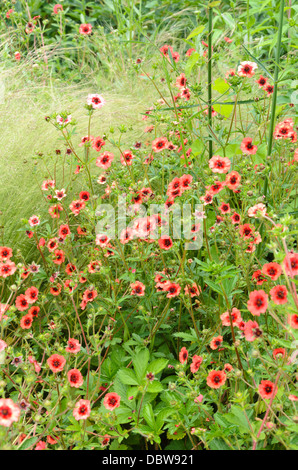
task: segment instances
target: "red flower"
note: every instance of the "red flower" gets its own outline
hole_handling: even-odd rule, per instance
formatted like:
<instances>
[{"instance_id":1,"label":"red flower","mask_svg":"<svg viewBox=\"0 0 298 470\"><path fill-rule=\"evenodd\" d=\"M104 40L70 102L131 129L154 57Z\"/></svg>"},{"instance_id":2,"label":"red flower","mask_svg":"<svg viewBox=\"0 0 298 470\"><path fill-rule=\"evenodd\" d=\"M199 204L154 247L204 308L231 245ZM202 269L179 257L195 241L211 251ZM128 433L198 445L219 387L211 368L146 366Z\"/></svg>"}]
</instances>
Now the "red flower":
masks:
<instances>
[{"instance_id":1,"label":"red flower","mask_svg":"<svg viewBox=\"0 0 298 470\"><path fill-rule=\"evenodd\" d=\"M262 313L265 313L267 309L268 305L268 295L262 290L255 290L250 293L249 298L247 305L248 310L254 315L258 316Z\"/></svg>"},{"instance_id":2,"label":"red flower","mask_svg":"<svg viewBox=\"0 0 298 470\"><path fill-rule=\"evenodd\" d=\"M280 265L278 263L274 262L269 262L271 263L264 264L262 269L262 273L265 275L269 276L273 281L277 280L280 275L282 274L282 270Z\"/></svg>"},{"instance_id":3,"label":"red flower","mask_svg":"<svg viewBox=\"0 0 298 470\"><path fill-rule=\"evenodd\" d=\"M92 25L90 24L81 24L79 30L80 34L85 35L90 35L92 32Z\"/></svg>"},{"instance_id":4,"label":"red flower","mask_svg":"<svg viewBox=\"0 0 298 470\"><path fill-rule=\"evenodd\" d=\"M245 61L243 62L241 62L238 68L238 75L242 77L252 77L255 73L255 69L257 69L257 65L255 62Z\"/></svg>"},{"instance_id":5,"label":"red flower","mask_svg":"<svg viewBox=\"0 0 298 470\"><path fill-rule=\"evenodd\" d=\"M7 260L5 263L1 263L0 261L0 277L1 277L5 278L14 274L17 268L16 269L15 263L10 261L11 260Z\"/></svg>"},{"instance_id":6,"label":"red flower","mask_svg":"<svg viewBox=\"0 0 298 470\"><path fill-rule=\"evenodd\" d=\"M59 439L57 436L53 436L55 437L54 439L52 436L48 435L47 437L47 441L50 445L54 445L58 443L57 442L59 441Z\"/></svg>"},{"instance_id":7,"label":"red flower","mask_svg":"<svg viewBox=\"0 0 298 470\"><path fill-rule=\"evenodd\" d=\"M200 197L200 200L204 201L204 205L207 205L212 203L213 199L213 194L210 192L206 192L204 196Z\"/></svg>"},{"instance_id":8,"label":"red flower","mask_svg":"<svg viewBox=\"0 0 298 470\"><path fill-rule=\"evenodd\" d=\"M183 193L186 190L190 189L192 181L193 181L193 177L192 176L188 174L185 174L180 177L180 186Z\"/></svg>"},{"instance_id":9,"label":"red flower","mask_svg":"<svg viewBox=\"0 0 298 470\"><path fill-rule=\"evenodd\" d=\"M83 296L83 300L86 302L90 302L94 300L97 296L98 295L96 290L91 290L87 289L84 293Z\"/></svg>"},{"instance_id":10,"label":"red flower","mask_svg":"<svg viewBox=\"0 0 298 470\"><path fill-rule=\"evenodd\" d=\"M261 75L257 81L256 79L256 83L258 83L259 87L259 88L263 88L267 83L268 79L264 77Z\"/></svg>"},{"instance_id":11,"label":"red flower","mask_svg":"<svg viewBox=\"0 0 298 470\"><path fill-rule=\"evenodd\" d=\"M244 138L240 146L240 148L244 154L248 154L252 155L256 153L257 151L257 146L252 144L252 138L246 137L248 138Z\"/></svg>"},{"instance_id":12,"label":"red flower","mask_svg":"<svg viewBox=\"0 0 298 470\"><path fill-rule=\"evenodd\" d=\"M187 362L188 356L188 352L186 348L185 347L181 347L183 348L180 351L179 356L179 360L181 364L183 364Z\"/></svg>"},{"instance_id":13,"label":"red flower","mask_svg":"<svg viewBox=\"0 0 298 470\"><path fill-rule=\"evenodd\" d=\"M274 398L277 392L278 388L273 386L275 384L268 380L262 380L259 386L258 390L260 394L263 399L269 399L273 397Z\"/></svg>"},{"instance_id":14,"label":"red flower","mask_svg":"<svg viewBox=\"0 0 298 470\"><path fill-rule=\"evenodd\" d=\"M50 288L50 293L55 296L58 296L61 292L62 287L61 286L60 284L57 284L57 286L54 286Z\"/></svg>"},{"instance_id":15,"label":"red flower","mask_svg":"<svg viewBox=\"0 0 298 470\"><path fill-rule=\"evenodd\" d=\"M164 250L169 250L173 245L173 243L171 237L167 236L162 236L158 241L159 247Z\"/></svg>"},{"instance_id":16,"label":"red flower","mask_svg":"<svg viewBox=\"0 0 298 470\"><path fill-rule=\"evenodd\" d=\"M64 239L71 233L70 230L69 226L66 223L65 225L61 225L59 228L59 237Z\"/></svg>"},{"instance_id":17,"label":"red flower","mask_svg":"<svg viewBox=\"0 0 298 470\"><path fill-rule=\"evenodd\" d=\"M212 171L212 172L217 173L222 173L220 174L227 173L229 171L231 164L230 160L226 157L221 157L217 155L214 155L209 161L209 166Z\"/></svg>"},{"instance_id":18,"label":"red flower","mask_svg":"<svg viewBox=\"0 0 298 470\"><path fill-rule=\"evenodd\" d=\"M254 272L252 276L252 280L256 280L256 284L258 285L262 285L265 282L267 282L267 280L262 273L262 271L260 270L258 270Z\"/></svg>"},{"instance_id":19,"label":"red flower","mask_svg":"<svg viewBox=\"0 0 298 470\"><path fill-rule=\"evenodd\" d=\"M63 250L55 250L54 252L55 258L53 260L54 263L58 265L60 265L64 262L65 258L65 254L64 254Z\"/></svg>"},{"instance_id":20,"label":"red flower","mask_svg":"<svg viewBox=\"0 0 298 470\"><path fill-rule=\"evenodd\" d=\"M60 372L62 371L65 365L66 361L66 359L62 356L57 354L53 354L47 359L47 363L52 371L55 373Z\"/></svg>"},{"instance_id":21,"label":"red flower","mask_svg":"<svg viewBox=\"0 0 298 470\"><path fill-rule=\"evenodd\" d=\"M222 325L225 326L230 326L230 317L231 315L232 324L234 325L238 325L242 320L240 311L236 308L233 308L232 311L229 317L229 312L227 311L223 313L220 317L222 321Z\"/></svg>"},{"instance_id":22,"label":"red flower","mask_svg":"<svg viewBox=\"0 0 298 470\"><path fill-rule=\"evenodd\" d=\"M167 297L168 298L170 298L178 296L181 290L181 288L179 284L177 282L177 284L170 281L166 281L164 284L164 291L168 292Z\"/></svg>"},{"instance_id":23,"label":"red flower","mask_svg":"<svg viewBox=\"0 0 298 470\"><path fill-rule=\"evenodd\" d=\"M192 297L199 296L201 292L201 288L196 285L198 284L194 283L191 286L187 285L184 290L185 294L186 295L190 295Z\"/></svg>"},{"instance_id":24,"label":"red flower","mask_svg":"<svg viewBox=\"0 0 298 470\"><path fill-rule=\"evenodd\" d=\"M110 152L107 151L99 155L96 161L96 166L106 169L110 167L112 162L114 158L114 154Z\"/></svg>"},{"instance_id":25,"label":"red flower","mask_svg":"<svg viewBox=\"0 0 298 470\"><path fill-rule=\"evenodd\" d=\"M223 371L221 371L211 370L208 375L207 378L207 385L212 388L215 389L217 389L221 387L225 383L226 379L226 373Z\"/></svg>"},{"instance_id":26,"label":"red flower","mask_svg":"<svg viewBox=\"0 0 298 470\"><path fill-rule=\"evenodd\" d=\"M229 189L233 190L237 189L240 183L241 178L240 174L236 171L233 171L226 176L225 184Z\"/></svg>"},{"instance_id":27,"label":"red flower","mask_svg":"<svg viewBox=\"0 0 298 470\"><path fill-rule=\"evenodd\" d=\"M11 258L13 253L11 248L5 247L0 247L0 261L5 261L3 260L9 259Z\"/></svg>"},{"instance_id":28,"label":"red flower","mask_svg":"<svg viewBox=\"0 0 298 470\"><path fill-rule=\"evenodd\" d=\"M75 216L79 215L80 211L85 208L85 202L80 199L79 200L73 201L70 205L69 207L71 211L72 211Z\"/></svg>"},{"instance_id":29,"label":"red flower","mask_svg":"<svg viewBox=\"0 0 298 470\"><path fill-rule=\"evenodd\" d=\"M210 343L210 347L213 351L214 350L218 349L221 345L223 341L223 337L221 336L216 336L218 337L214 337L211 341Z\"/></svg>"},{"instance_id":30,"label":"red flower","mask_svg":"<svg viewBox=\"0 0 298 470\"><path fill-rule=\"evenodd\" d=\"M283 285L278 285L274 287L270 290L270 292L271 298L274 303L278 305L280 304L284 304L288 302L287 295L288 292L286 287Z\"/></svg>"},{"instance_id":31,"label":"red flower","mask_svg":"<svg viewBox=\"0 0 298 470\"><path fill-rule=\"evenodd\" d=\"M126 166L130 166L132 165L132 161L135 156L134 156L130 150L126 150L128 151L124 151L121 155L121 158L120 158L122 165Z\"/></svg>"},{"instance_id":32,"label":"red flower","mask_svg":"<svg viewBox=\"0 0 298 470\"><path fill-rule=\"evenodd\" d=\"M70 369L67 375L69 383L71 387L79 388L83 383L84 381L83 377L81 373L78 369Z\"/></svg>"},{"instance_id":33,"label":"red flower","mask_svg":"<svg viewBox=\"0 0 298 470\"><path fill-rule=\"evenodd\" d=\"M214 195L219 193L225 186L225 183L220 181L216 181L209 187L207 187L207 190Z\"/></svg>"},{"instance_id":34,"label":"red flower","mask_svg":"<svg viewBox=\"0 0 298 470\"><path fill-rule=\"evenodd\" d=\"M54 239L50 239L47 245L48 250L51 252L55 250L58 246L58 245L57 241L53 238Z\"/></svg>"},{"instance_id":35,"label":"red flower","mask_svg":"<svg viewBox=\"0 0 298 470\"><path fill-rule=\"evenodd\" d=\"M67 279L64 283L64 289L69 291L69 293L71 293L76 289L77 285L78 284L69 279Z\"/></svg>"},{"instance_id":36,"label":"red flower","mask_svg":"<svg viewBox=\"0 0 298 470\"><path fill-rule=\"evenodd\" d=\"M296 314L291 314L293 315L288 315L288 324L294 329L298 329L298 315Z\"/></svg>"},{"instance_id":37,"label":"red flower","mask_svg":"<svg viewBox=\"0 0 298 470\"><path fill-rule=\"evenodd\" d=\"M87 419L90 415L91 410L90 401L88 400L80 399L76 404L74 409L73 411L73 415L76 420Z\"/></svg>"},{"instance_id":38,"label":"red flower","mask_svg":"<svg viewBox=\"0 0 298 470\"><path fill-rule=\"evenodd\" d=\"M22 329L27 329L31 328L33 321L33 317L31 313L27 313L26 315L21 318L20 325Z\"/></svg>"},{"instance_id":39,"label":"red flower","mask_svg":"<svg viewBox=\"0 0 298 470\"><path fill-rule=\"evenodd\" d=\"M38 316L39 310L40 312L40 307L36 306L31 307L28 311L28 314L31 314L33 318L37 318Z\"/></svg>"},{"instance_id":40,"label":"red flower","mask_svg":"<svg viewBox=\"0 0 298 470\"><path fill-rule=\"evenodd\" d=\"M230 218L232 223L233 224L235 225L240 223L241 219L241 218L240 214L239 214L235 212Z\"/></svg>"},{"instance_id":41,"label":"red flower","mask_svg":"<svg viewBox=\"0 0 298 470\"><path fill-rule=\"evenodd\" d=\"M70 263L68 263L65 269L66 273L70 276L75 272L77 268L76 267L74 264Z\"/></svg>"},{"instance_id":42,"label":"red flower","mask_svg":"<svg viewBox=\"0 0 298 470\"><path fill-rule=\"evenodd\" d=\"M298 253L289 253L285 258L283 262L286 274L290 277L294 277L294 276L298 275Z\"/></svg>"},{"instance_id":43,"label":"red flower","mask_svg":"<svg viewBox=\"0 0 298 470\"><path fill-rule=\"evenodd\" d=\"M120 397L117 393L113 392L106 394L104 399L103 402L104 407L109 410L114 410L114 409L119 407L120 405L121 398Z\"/></svg>"},{"instance_id":44,"label":"red flower","mask_svg":"<svg viewBox=\"0 0 298 470\"><path fill-rule=\"evenodd\" d=\"M274 89L274 85L267 84L264 88L264 89L267 93L267 94L269 97L272 93L273 95Z\"/></svg>"},{"instance_id":45,"label":"red flower","mask_svg":"<svg viewBox=\"0 0 298 470\"><path fill-rule=\"evenodd\" d=\"M16 302L15 303L16 307L19 311L23 311L27 309L29 307L29 303L27 298L23 293L16 298Z\"/></svg>"},{"instance_id":46,"label":"red flower","mask_svg":"<svg viewBox=\"0 0 298 470\"><path fill-rule=\"evenodd\" d=\"M17 422L19 420L20 414L20 408L9 398L1 398L0 401L0 426L9 427L13 422Z\"/></svg>"},{"instance_id":47,"label":"red flower","mask_svg":"<svg viewBox=\"0 0 298 470\"><path fill-rule=\"evenodd\" d=\"M220 207L219 208L219 209L223 215L224 214L230 213L230 205L227 203L222 203Z\"/></svg>"},{"instance_id":48,"label":"red flower","mask_svg":"<svg viewBox=\"0 0 298 470\"><path fill-rule=\"evenodd\" d=\"M177 77L175 85L176 85L176 87L181 89L185 88L187 80L184 73L181 73L180 76Z\"/></svg>"},{"instance_id":49,"label":"red flower","mask_svg":"<svg viewBox=\"0 0 298 470\"><path fill-rule=\"evenodd\" d=\"M239 226L239 232L240 236L244 238L246 240L251 240L253 237L255 228L249 224L244 224Z\"/></svg>"},{"instance_id":50,"label":"red flower","mask_svg":"<svg viewBox=\"0 0 298 470\"><path fill-rule=\"evenodd\" d=\"M131 284L130 286L132 290L131 293L131 295L144 296L145 292L145 285L139 281L135 281L137 282Z\"/></svg>"},{"instance_id":51,"label":"red flower","mask_svg":"<svg viewBox=\"0 0 298 470\"><path fill-rule=\"evenodd\" d=\"M25 293L25 296L29 304L32 304L36 302L37 301L39 292L37 288L33 286L29 288L28 288Z\"/></svg>"},{"instance_id":52,"label":"red flower","mask_svg":"<svg viewBox=\"0 0 298 470\"><path fill-rule=\"evenodd\" d=\"M166 193L169 197L171 199L178 197L182 194L182 190L181 179L177 177L170 182L168 186L167 193Z\"/></svg>"},{"instance_id":53,"label":"red flower","mask_svg":"<svg viewBox=\"0 0 298 470\"><path fill-rule=\"evenodd\" d=\"M152 143L152 147L153 151L157 153L158 152L163 151L161 150L167 149L168 143L168 141L166 137L158 137L160 138L156 138Z\"/></svg>"},{"instance_id":54,"label":"red flower","mask_svg":"<svg viewBox=\"0 0 298 470\"><path fill-rule=\"evenodd\" d=\"M283 357L283 359L286 355L286 351L285 348L275 348L273 352L273 356L275 360L279 358L279 357Z\"/></svg>"},{"instance_id":55,"label":"red flower","mask_svg":"<svg viewBox=\"0 0 298 470\"><path fill-rule=\"evenodd\" d=\"M81 345L78 340L74 339L75 338L70 338L68 341L68 345L65 349L67 352L75 354L79 352L81 348Z\"/></svg>"},{"instance_id":56,"label":"red flower","mask_svg":"<svg viewBox=\"0 0 298 470\"><path fill-rule=\"evenodd\" d=\"M53 8L53 10L54 14L58 14L61 10L62 13L63 9L63 6L60 4L56 4Z\"/></svg>"},{"instance_id":57,"label":"red flower","mask_svg":"<svg viewBox=\"0 0 298 470\"><path fill-rule=\"evenodd\" d=\"M90 193L87 191L81 191L79 195L79 197L80 199L86 201L84 202L89 201L90 197Z\"/></svg>"},{"instance_id":58,"label":"red flower","mask_svg":"<svg viewBox=\"0 0 298 470\"><path fill-rule=\"evenodd\" d=\"M105 141L100 137L95 137L92 142L92 148L96 150L96 151L100 151L103 146L105 145Z\"/></svg>"},{"instance_id":59,"label":"red flower","mask_svg":"<svg viewBox=\"0 0 298 470\"><path fill-rule=\"evenodd\" d=\"M190 369L192 373L196 373L199 369L199 368L203 361L203 358L201 356L195 355L194 355L192 359L192 364L190 365Z\"/></svg>"},{"instance_id":60,"label":"red flower","mask_svg":"<svg viewBox=\"0 0 298 470\"><path fill-rule=\"evenodd\" d=\"M190 57L194 51L195 53L196 51L196 49L192 48L191 48L187 50L185 54L186 56Z\"/></svg>"},{"instance_id":61,"label":"red flower","mask_svg":"<svg viewBox=\"0 0 298 470\"><path fill-rule=\"evenodd\" d=\"M245 339L250 342L252 342L262 335L262 331L259 327L258 323L255 321L249 320L249 321L245 323L244 330Z\"/></svg>"},{"instance_id":62,"label":"red flower","mask_svg":"<svg viewBox=\"0 0 298 470\"><path fill-rule=\"evenodd\" d=\"M101 443L102 446L104 447L108 445L110 441L110 436L106 434L105 433L104 438Z\"/></svg>"}]
</instances>

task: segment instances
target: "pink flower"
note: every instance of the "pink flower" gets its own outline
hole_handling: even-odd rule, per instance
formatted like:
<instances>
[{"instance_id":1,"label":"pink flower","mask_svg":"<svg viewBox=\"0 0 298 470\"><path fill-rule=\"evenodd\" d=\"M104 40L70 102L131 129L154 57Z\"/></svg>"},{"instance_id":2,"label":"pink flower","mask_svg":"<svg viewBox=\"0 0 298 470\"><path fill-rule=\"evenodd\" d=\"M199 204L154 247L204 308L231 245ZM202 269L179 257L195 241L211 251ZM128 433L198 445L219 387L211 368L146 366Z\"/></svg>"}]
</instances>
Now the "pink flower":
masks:
<instances>
[{"instance_id":1,"label":"pink flower","mask_svg":"<svg viewBox=\"0 0 298 470\"><path fill-rule=\"evenodd\" d=\"M90 415L91 410L90 401L88 400L80 399L76 404L74 409L73 411L73 415L76 420L80 420L82 419L86 420Z\"/></svg>"},{"instance_id":2,"label":"pink flower","mask_svg":"<svg viewBox=\"0 0 298 470\"><path fill-rule=\"evenodd\" d=\"M85 35L90 35L92 32L92 25L88 23L89 24L82 24L81 23L80 28L79 30L80 34Z\"/></svg>"},{"instance_id":3,"label":"pink flower","mask_svg":"<svg viewBox=\"0 0 298 470\"><path fill-rule=\"evenodd\" d=\"M2 398L4 399L0 399L0 426L9 427L13 422L17 422L19 420L20 414L20 410L18 406L9 398Z\"/></svg>"},{"instance_id":4,"label":"pink flower","mask_svg":"<svg viewBox=\"0 0 298 470\"><path fill-rule=\"evenodd\" d=\"M63 9L63 6L60 4L56 4L53 8L53 10L54 14L58 14L60 10L62 13Z\"/></svg>"},{"instance_id":5,"label":"pink flower","mask_svg":"<svg viewBox=\"0 0 298 470\"><path fill-rule=\"evenodd\" d=\"M0 339L0 352L4 351L4 349L8 346L6 342L5 341Z\"/></svg>"},{"instance_id":6,"label":"pink flower","mask_svg":"<svg viewBox=\"0 0 298 470\"><path fill-rule=\"evenodd\" d=\"M40 218L34 215L30 217L28 221L30 226L32 227L36 226L40 224Z\"/></svg>"},{"instance_id":7,"label":"pink flower","mask_svg":"<svg viewBox=\"0 0 298 470\"><path fill-rule=\"evenodd\" d=\"M251 155L256 154L258 147L252 143L252 138L248 137L246 138L244 138L240 146L240 148L244 154L248 154Z\"/></svg>"},{"instance_id":8,"label":"pink flower","mask_svg":"<svg viewBox=\"0 0 298 470\"><path fill-rule=\"evenodd\" d=\"M87 104L88 106L92 106L93 109L99 109L103 106L104 106L106 102L102 96L98 94L89 94L87 98Z\"/></svg>"},{"instance_id":9,"label":"pink flower","mask_svg":"<svg viewBox=\"0 0 298 470\"><path fill-rule=\"evenodd\" d=\"M35 450L45 450L47 446L46 442L41 440L41 441L38 442L35 448Z\"/></svg>"},{"instance_id":10,"label":"pink flower","mask_svg":"<svg viewBox=\"0 0 298 470\"><path fill-rule=\"evenodd\" d=\"M197 396L194 400L195 403L201 403L203 399L203 395L201 394Z\"/></svg>"},{"instance_id":11,"label":"pink flower","mask_svg":"<svg viewBox=\"0 0 298 470\"><path fill-rule=\"evenodd\" d=\"M238 68L238 75L242 77L251 77L255 74L255 70L258 68L256 63L248 61L244 61L246 62L241 62Z\"/></svg>"}]
</instances>

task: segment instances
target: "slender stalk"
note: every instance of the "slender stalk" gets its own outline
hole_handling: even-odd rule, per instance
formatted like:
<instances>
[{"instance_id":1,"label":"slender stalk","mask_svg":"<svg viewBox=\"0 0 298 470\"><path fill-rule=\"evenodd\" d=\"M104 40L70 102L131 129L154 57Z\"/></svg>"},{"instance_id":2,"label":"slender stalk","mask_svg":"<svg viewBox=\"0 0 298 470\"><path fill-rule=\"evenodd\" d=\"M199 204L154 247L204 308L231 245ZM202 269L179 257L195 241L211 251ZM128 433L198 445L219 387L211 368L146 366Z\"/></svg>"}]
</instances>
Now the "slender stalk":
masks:
<instances>
[{"instance_id":1,"label":"slender stalk","mask_svg":"<svg viewBox=\"0 0 298 470\"><path fill-rule=\"evenodd\" d=\"M208 8L208 123L210 128L212 128L212 72L212 8ZM213 150L213 144L210 134L209 136L209 159L212 158Z\"/></svg>"},{"instance_id":2,"label":"slender stalk","mask_svg":"<svg viewBox=\"0 0 298 470\"><path fill-rule=\"evenodd\" d=\"M276 108L277 94L277 87L279 71L280 56L281 48L281 44L283 24L284 6L285 1L281 0L279 21L278 38L276 48L275 64L274 79L274 89L272 101L271 115L269 133L268 139L267 154L271 155L273 140L273 133L275 121ZM264 184L264 195L267 196L268 182L268 176L266 176Z\"/></svg>"}]
</instances>

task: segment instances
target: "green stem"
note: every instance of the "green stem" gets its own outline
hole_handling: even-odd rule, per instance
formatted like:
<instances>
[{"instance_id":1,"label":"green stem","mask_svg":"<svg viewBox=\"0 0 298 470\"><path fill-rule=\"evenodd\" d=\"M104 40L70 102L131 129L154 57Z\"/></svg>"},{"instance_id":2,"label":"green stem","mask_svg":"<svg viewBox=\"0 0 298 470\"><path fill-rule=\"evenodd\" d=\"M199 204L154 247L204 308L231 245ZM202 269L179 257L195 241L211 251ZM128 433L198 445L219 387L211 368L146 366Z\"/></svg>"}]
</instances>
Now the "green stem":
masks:
<instances>
[{"instance_id":1,"label":"green stem","mask_svg":"<svg viewBox=\"0 0 298 470\"><path fill-rule=\"evenodd\" d=\"M209 127L212 128L212 72L212 8L209 8L208 11L208 119ZM213 150L213 145L212 140L210 134L209 137L209 159L212 158Z\"/></svg>"},{"instance_id":2,"label":"green stem","mask_svg":"<svg viewBox=\"0 0 298 470\"><path fill-rule=\"evenodd\" d=\"M279 22L278 37L276 49L275 65L274 78L274 89L272 101L271 117L270 124L268 140L267 155L271 155L273 140L273 133L275 121L276 108L277 94L277 87L279 71L280 54L281 50L281 44L283 24L284 4L284 0L281 0ZM264 195L267 196L268 180L268 176L266 175L264 186Z\"/></svg>"}]
</instances>

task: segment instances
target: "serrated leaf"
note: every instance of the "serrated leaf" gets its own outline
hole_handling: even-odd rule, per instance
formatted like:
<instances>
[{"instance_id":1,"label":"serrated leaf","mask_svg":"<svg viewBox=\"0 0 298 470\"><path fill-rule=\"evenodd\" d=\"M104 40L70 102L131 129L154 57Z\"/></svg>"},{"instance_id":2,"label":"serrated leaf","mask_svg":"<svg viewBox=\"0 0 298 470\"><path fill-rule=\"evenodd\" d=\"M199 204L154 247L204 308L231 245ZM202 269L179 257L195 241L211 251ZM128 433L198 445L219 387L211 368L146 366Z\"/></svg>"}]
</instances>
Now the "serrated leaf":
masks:
<instances>
[{"instance_id":1,"label":"serrated leaf","mask_svg":"<svg viewBox=\"0 0 298 470\"><path fill-rule=\"evenodd\" d=\"M152 407L153 406L149 403L144 407L143 412L143 416L149 426L154 430L155 430L155 420L154 413Z\"/></svg>"},{"instance_id":2,"label":"serrated leaf","mask_svg":"<svg viewBox=\"0 0 298 470\"><path fill-rule=\"evenodd\" d=\"M145 374L147 371L149 359L149 353L148 349L143 349L136 354L133 360L133 364L134 368L137 378L138 381L140 381L144 378Z\"/></svg>"},{"instance_id":3,"label":"serrated leaf","mask_svg":"<svg viewBox=\"0 0 298 470\"><path fill-rule=\"evenodd\" d=\"M132 370L123 368L125 369L123 369L119 370L118 374L117 374L122 383L128 385L139 385L139 383L135 374Z\"/></svg>"},{"instance_id":4,"label":"serrated leaf","mask_svg":"<svg viewBox=\"0 0 298 470\"><path fill-rule=\"evenodd\" d=\"M158 358L150 363L148 367L148 371L154 373L152 374L157 374L163 370L167 365L168 364L168 360L163 358Z\"/></svg>"},{"instance_id":5,"label":"serrated leaf","mask_svg":"<svg viewBox=\"0 0 298 470\"><path fill-rule=\"evenodd\" d=\"M163 389L163 387L161 383L157 381L152 381L148 386L147 391L150 393L158 393L162 391Z\"/></svg>"}]
</instances>

